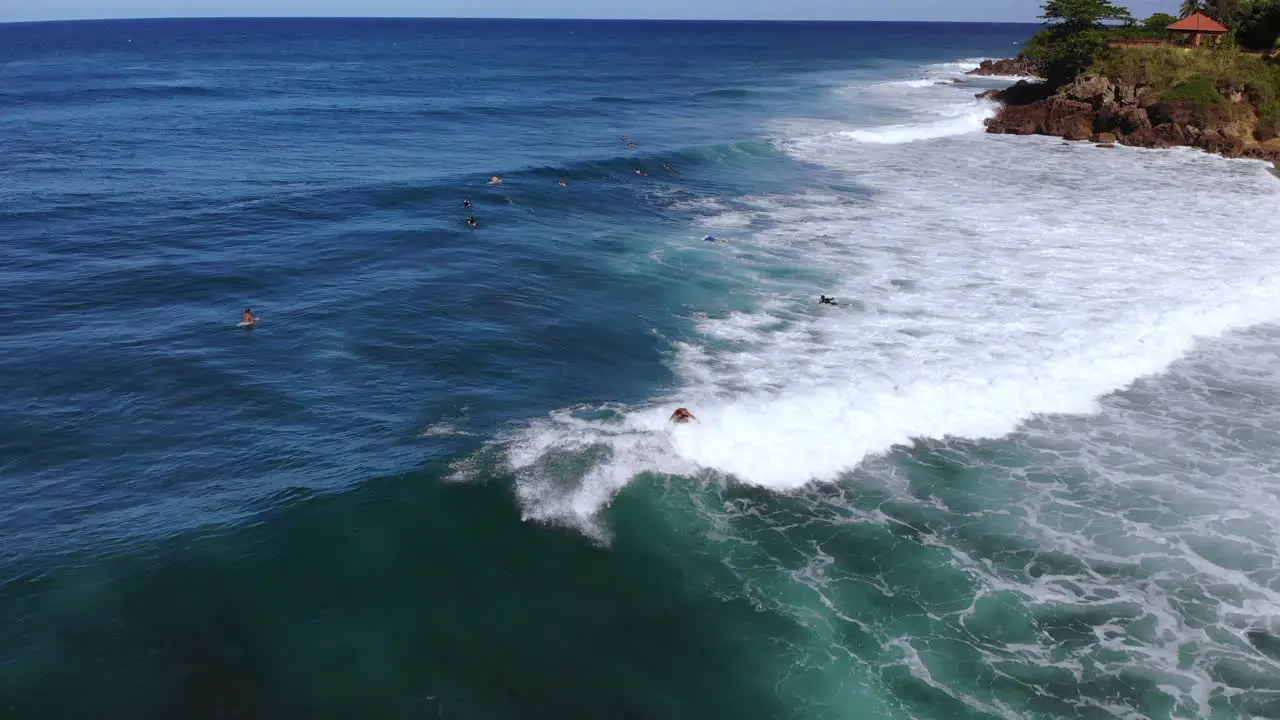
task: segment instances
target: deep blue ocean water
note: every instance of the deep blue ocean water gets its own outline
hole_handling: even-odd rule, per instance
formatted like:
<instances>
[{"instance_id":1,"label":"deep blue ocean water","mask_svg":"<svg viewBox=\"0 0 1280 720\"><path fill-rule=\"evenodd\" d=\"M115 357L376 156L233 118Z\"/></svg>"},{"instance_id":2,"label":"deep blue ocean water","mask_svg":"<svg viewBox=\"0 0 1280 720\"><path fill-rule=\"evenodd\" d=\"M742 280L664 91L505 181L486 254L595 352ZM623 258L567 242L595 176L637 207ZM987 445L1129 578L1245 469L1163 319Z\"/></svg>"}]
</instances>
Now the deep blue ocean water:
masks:
<instances>
[{"instance_id":1,"label":"deep blue ocean water","mask_svg":"<svg viewBox=\"0 0 1280 720\"><path fill-rule=\"evenodd\" d=\"M1272 346L1267 246L1277 194L1259 166L1186 153L1098 155L1046 141L987 138L976 92L1003 84L962 75L978 58L1010 55L1036 28L1022 25L350 20L206 20L0 24L0 657L0 716L18 718L587 718L1277 717L1280 686L1265 620L1280 591L1265 479L1252 494L1187 491L1156 507L1116 478L1174 472L1190 488L1264 479L1273 424L1254 404L1185 408L1278 392L1269 371L1243 361ZM1161 227L1136 219L1153 198L1114 202L1116 191L1179 174L1189 186L1207 176L1254 217L1252 235L1203 250L1211 260L1163 250ZM683 403L703 420L676 433L661 420ZM1133 460L1172 447L1149 421L1195 458ZM845 299L838 314L816 312L820 291ZM252 331L235 327L246 305L261 319ZM1148 222L1186 225L1175 209Z\"/></svg>"}]
</instances>

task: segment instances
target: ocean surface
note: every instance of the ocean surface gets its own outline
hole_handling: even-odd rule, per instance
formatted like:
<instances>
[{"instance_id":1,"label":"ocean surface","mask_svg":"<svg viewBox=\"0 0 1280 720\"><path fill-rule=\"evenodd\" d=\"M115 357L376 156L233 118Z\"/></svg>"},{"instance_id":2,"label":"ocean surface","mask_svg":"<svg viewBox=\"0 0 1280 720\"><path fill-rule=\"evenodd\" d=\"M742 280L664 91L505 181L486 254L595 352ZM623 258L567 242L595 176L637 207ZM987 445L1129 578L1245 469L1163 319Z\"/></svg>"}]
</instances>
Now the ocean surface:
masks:
<instances>
[{"instance_id":1,"label":"ocean surface","mask_svg":"<svg viewBox=\"0 0 1280 720\"><path fill-rule=\"evenodd\" d=\"M1280 718L1280 185L1261 162L983 134L992 107L973 96L1009 80L964 76L981 58L1011 55L1034 25L658 23L356 20L213 20L0 24L0 718L457 718L461 719ZM246 305L260 318L252 331L235 327ZM678 405L700 422L666 423Z\"/></svg>"}]
</instances>

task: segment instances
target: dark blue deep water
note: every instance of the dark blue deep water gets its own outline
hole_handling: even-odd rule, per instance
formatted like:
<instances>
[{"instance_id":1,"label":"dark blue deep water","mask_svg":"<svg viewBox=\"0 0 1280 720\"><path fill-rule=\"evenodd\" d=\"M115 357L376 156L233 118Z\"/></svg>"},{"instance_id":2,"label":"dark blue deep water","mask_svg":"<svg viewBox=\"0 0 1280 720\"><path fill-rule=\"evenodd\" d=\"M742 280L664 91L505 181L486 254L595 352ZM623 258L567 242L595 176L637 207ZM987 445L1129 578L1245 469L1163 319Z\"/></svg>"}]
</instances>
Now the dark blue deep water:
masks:
<instances>
[{"instance_id":1,"label":"dark blue deep water","mask_svg":"<svg viewBox=\"0 0 1280 720\"><path fill-rule=\"evenodd\" d=\"M743 338L796 321L790 315L710 337L704 323L748 316L780 298L814 295L839 274L806 249L750 244L841 202L872 220L883 185L858 179L860 171L893 167L900 131L927 143L973 131L960 110L925 120L860 86L934 79L961 109L987 84L955 85L971 58L1008 56L1035 28L993 25L323 20L205 20L0 24L0 716L16 718L820 718L1101 717L1117 706L1168 716L1192 707L1157 695L1168 681L1139 674L1112 682L1053 668L1074 647L1094 647L1088 614L1027 630L1007 618L1030 612L1010 596L976 607L975 576L947 572L936 519L876 484L842 500L848 481L794 496L768 481L736 483L730 458L685 471L651 455L631 469L593 464L625 443L576 442L566 426L615 427L650 400L661 414L684 401L699 351L734 353L747 386L779 388L777 356ZM881 154L845 174L780 146L799 119L821 128L889 128ZM992 464L1030 462L1013 451L923 445L892 460L894 469L940 489L969 476L963 453L989 453ZM1008 526L963 547L967 557L1078 570L1079 559L1038 552ZM1041 643L1057 650L993 659L1000 648ZM594 490L560 496L547 490L567 478ZM850 585L806 584L829 567ZM252 331L235 327L246 305L261 318ZM784 197L813 196L799 218ZM464 225L468 197L480 227Z\"/></svg>"}]
</instances>

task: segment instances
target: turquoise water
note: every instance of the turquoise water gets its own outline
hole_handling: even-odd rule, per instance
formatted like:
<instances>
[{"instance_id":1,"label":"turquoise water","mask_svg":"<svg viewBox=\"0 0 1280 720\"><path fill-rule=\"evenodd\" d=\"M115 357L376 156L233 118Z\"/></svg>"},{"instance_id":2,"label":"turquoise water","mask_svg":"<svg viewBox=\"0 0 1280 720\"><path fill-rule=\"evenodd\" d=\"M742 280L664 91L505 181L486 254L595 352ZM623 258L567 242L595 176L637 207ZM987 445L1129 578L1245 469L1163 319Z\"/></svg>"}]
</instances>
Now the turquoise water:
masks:
<instances>
[{"instance_id":1,"label":"turquoise water","mask_svg":"<svg viewBox=\"0 0 1280 720\"><path fill-rule=\"evenodd\" d=\"M1007 83L964 76L981 58L1007 55L1034 27L986 25L229 20L1 25L0 242L0 411L0 714L6 717L903 718L1280 717L1277 374L1279 187L1261 163L984 135L978 91ZM669 426L674 407L689 406L700 423ZM261 318L251 332L234 327L246 305Z\"/></svg>"}]
</instances>

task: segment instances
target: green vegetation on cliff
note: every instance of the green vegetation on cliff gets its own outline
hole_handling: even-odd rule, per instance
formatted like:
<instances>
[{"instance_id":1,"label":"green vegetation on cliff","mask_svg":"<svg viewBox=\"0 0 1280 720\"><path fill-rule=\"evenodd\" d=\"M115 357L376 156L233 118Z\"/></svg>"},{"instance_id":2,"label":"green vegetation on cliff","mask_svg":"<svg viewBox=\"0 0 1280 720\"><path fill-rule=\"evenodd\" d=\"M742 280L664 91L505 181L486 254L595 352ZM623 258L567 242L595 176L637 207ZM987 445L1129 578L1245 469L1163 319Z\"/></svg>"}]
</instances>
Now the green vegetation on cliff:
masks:
<instances>
[{"instance_id":1,"label":"green vegetation on cliff","mask_svg":"<svg viewBox=\"0 0 1280 720\"><path fill-rule=\"evenodd\" d=\"M1039 64L1049 84L1055 86L1068 83L1100 57L1106 54L1111 34L1105 23L1119 21L1132 25L1133 20L1128 11L1107 0L1049 0L1044 3L1041 17L1048 27L1031 37L1021 54Z\"/></svg>"},{"instance_id":2,"label":"green vegetation on cliff","mask_svg":"<svg viewBox=\"0 0 1280 720\"><path fill-rule=\"evenodd\" d=\"M1167 27L1177 19L1166 13L1156 13L1141 21L1134 19L1127 9L1108 0L1047 0L1042 7L1046 27L1029 40L1020 55L1038 64L1051 87L1065 85L1097 63L1106 61L1117 54L1110 44L1115 40L1164 39L1167 35ZM1199 48L1194 52L1216 54L1241 48L1256 50L1269 50L1280 45L1280 0L1184 0L1179 10L1183 16L1195 12L1203 12L1220 21L1230 30L1221 48Z\"/></svg>"},{"instance_id":3,"label":"green vegetation on cliff","mask_svg":"<svg viewBox=\"0 0 1280 720\"><path fill-rule=\"evenodd\" d=\"M1229 48L1192 50L1168 46L1114 48L1099 58L1087 69L1087 73L1108 77L1129 85L1146 86L1161 101L1181 101L1202 107L1217 106L1246 101L1257 109L1260 134L1270 137L1280 135L1280 62L1270 61L1261 55L1241 52Z\"/></svg>"},{"instance_id":4,"label":"green vegetation on cliff","mask_svg":"<svg viewBox=\"0 0 1280 720\"><path fill-rule=\"evenodd\" d=\"M1108 0L1047 0L1042 6L1046 27L1030 39L1020 55L1037 63L1047 81L1043 90L1027 90L1028 99L1044 96L1084 75L1099 75L1116 79L1131 87L1144 87L1150 102L1180 102L1203 108L1234 105L1245 102L1257 110L1259 138L1280 136L1280 57L1272 59L1256 52L1242 52L1239 48L1270 48L1280 42L1280 0L1186 0L1176 7L1181 15L1202 11L1226 25L1231 31L1220 47L1192 48L1174 45L1111 47L1112 40L1142 38L1165 38L1167 26L1176 19L1167 13L1157 13L1142 21L1134 20L1127 9Z\"/></svg>"},{"instance_id":5,"label":"green vegetation on cliff","mask_svg":"<svg viewBox=\"0 0 1280 720\"><path fill-rule=\"evenodd\" d=\"M987 122L987 132L1023 135L1034 134L1150 148L1189 146L1231 157L1247 157L1280 161L1280 55L1240 49L1245 33L1256 33L1280 0L1223 0L1183 3L1182 13L1206 10L1229 28L1221 43L1128 43L1116 41L1157 34L1170 24L1170 16L1157 14L1140 23L1130 18L1127 10L1107 0L1048 0L1043 4L1046 27L1028 42L1021 56L1037 64L1045 83L1020 82L996 95L1004 103L999 113Z\"/></svg>"},{"instance_id":6,"label":"green vegetation on cliff","mask_svg":"<svg viewBox=\"0 0 1280 720\"><path fill-rule=\"evenodd\" d=\"M1214 106L1223 104L1223 98L1217 91L1212 81L1202 77L1198 77L1178 84L1160 94L1160 100L1164 102L1188 102L1194 105L1202 107Z\"/></svg>"}]
</instances>

